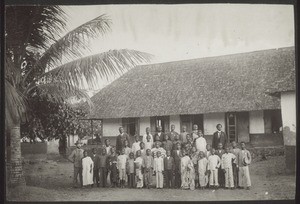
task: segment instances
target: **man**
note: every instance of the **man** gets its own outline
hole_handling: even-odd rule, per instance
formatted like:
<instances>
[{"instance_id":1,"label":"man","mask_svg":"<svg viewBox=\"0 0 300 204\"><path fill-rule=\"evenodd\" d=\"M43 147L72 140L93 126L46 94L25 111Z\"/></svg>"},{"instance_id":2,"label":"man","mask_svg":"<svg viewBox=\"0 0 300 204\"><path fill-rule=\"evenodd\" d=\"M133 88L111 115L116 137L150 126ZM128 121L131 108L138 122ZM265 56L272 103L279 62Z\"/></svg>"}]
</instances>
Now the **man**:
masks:
<instances>
[{"instance_id":1,"label":"man","mask_svg":"<svg viewBox=\"0 0 300 204\"><path fill-rule=\"evenodd\" d=\"M82 164L81 159L83 158L83 154L84 150L80 148L82 144L81 141L78 141L74 144L76 145L76 149L72 151L71 155L67 159L73 163L74 163L74 177L73 184L74 188L76 188L78 187L78 183L77 178L79 174L80 183L80 187L82 187Z\"/></svg>"},{"instance_id":2,"label":"man","mask_svg":"<svg viewBox=\"0 0 300 204\"><path fill-rule=\"evenodd\" d=\"M187 128L184 124L182 127L182 132L180 134L180 141L181 139L182 143L186 143L187 141L187 137L186 136L190 133L187 132Z\"/></svg>"},{"instance_id":3,"label":"man","mask_svg":"<svg viewBox=\"0 0 300 204\"><path fill-rule=\"evenodd\" d=\"M93 170L93 178L94 184L96 184L98 188L99 186L99 182L100 178L99 176L99 172L100 164L99 166L100 159L98 155L97 156L97 152L96 148L93 148L92 151L92 155L91 157L94 163Z\"/></svg>"},{"instance_id":4,"label":"man","mask_svg":"<svg viewBox=\"0 0 300 204\"><path fill-rule=\"evenodd\" d=\"M198 126L199 125L195 124L194 123L192 132L190 136L191 136L193 141L196 141L194 140L200 136L197 134L199 134L198 130Z\"/></svg>"},{"instance_id":5,"label":"man","mask_svg":"<svg viewBox=\"0 0 300 204\"><path fill-rule=\"evenodd\" d=\"M162 128L163 127L159 126L157 127L157 131L153 137L153 139L157 138L157 135L159 137L159 141L162 142L165 134L162 132ZM154 142L156 142L155 140Z\"/></svg>"},{"instance_id":6,"label":"man","mask_svg":"<svg viewBox=\"0 0 300 204\"><path fill-rule=\"evenodd\" d=\"M223 149L227 144L227 137L225 133L225 132L222 131L222 126L221 124L217 124L216 129L217 127L217 131L213 134L212 144L212 148L217 149L218 149L218 144L221 143L222 143Z\"/></svg>"},{"instance_id":7,"label":"man","mask_svg":"<svg viewBox=\"0 0 300 204\"><path fill-rule=\"evenodd\" d=\"M175 131L175 126L173 123L171 126L171 132L168 133L170 140L173 142L176 135L180 135Z\"/></svg>"},{"instance_id":8,"label":"man","mask_svg":"<svg viewBox=\"0 0 300 204\"><path fill-rule=\"evenodd\" d=\"M199 136L200 137L196 138L195 143L196 149L199 153L201 151L206 152L206 147L207 143L205 138L203 137L203 133L199 131Z\"/></svg>"},{"instance_id":9,"label":"man","mask_svg":"<svg viewBox=\"0 0 300 204\"><path fill-rule=\"evenodd\" d=\"M169 150L167 150L166 153L167 156L164 159L164 168L165 172L166 184L167 188L174 188L174 181L173 177L175 172L175 168L174 159L171 155L171 151Z\"/></svg>"},{"instance_id":10,"label":"man","mask_svg":"<svg viewBox=\"0 0 300 204\"><path fill-rule=\"evenodd\" d=\"M148 126L146 129L146 134L143 135L143 139L142 140L145 144L147 141L147 137L149 134L150 138L150 142L154 143L153 142L153 137L150 133L150 129Z\"/></svg>"},{"instance_id":11,"label":"man","mask_svg":"<svg viewBox=\"0 0 300 204\"><path fill-rule=\"evenodd\" d=\"M117 136L116 143L116 150L118 154L120 154L122 149L124 146L125 140L127 140L129 144L130 140L130 139L129 135L124 132L124 128L122 127L120 127L119 130L120 134Z\"/></svg>"},{"instance_id":12,"label":"man","mask_svg":"<svg viewBox=\"0 0 300 204\"><path fill-rule=\"evenodd\" d=\"M181 163L180 164L181 160L181 159L183 155L181 148L181 143L177 143L177 147L176 150L173 150L173 154L175 169L174 171L175 175L175 184L174 182L175 188L180 188L181 186L181 165L180 167Z\"/></svg>"}]
</instances>

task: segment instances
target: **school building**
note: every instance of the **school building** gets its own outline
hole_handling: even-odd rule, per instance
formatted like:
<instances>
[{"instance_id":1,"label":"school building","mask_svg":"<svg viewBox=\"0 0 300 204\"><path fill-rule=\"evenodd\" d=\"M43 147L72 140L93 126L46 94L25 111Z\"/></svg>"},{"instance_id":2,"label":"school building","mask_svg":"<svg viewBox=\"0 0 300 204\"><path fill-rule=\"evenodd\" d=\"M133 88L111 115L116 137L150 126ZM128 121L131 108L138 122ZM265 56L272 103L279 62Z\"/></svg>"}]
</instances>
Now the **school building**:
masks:
<instances>
[{"instance_id":1,"label":"school building","mask_svg":"<svg viewBox=\"0 0 300 204\"><path fill-rule=\"evenodd\" d=\"M102 119L102 136L114 138L119 134L118 130L120 126L124 127L126 132L132 136L136 133L141 135L145 134L145 128L150 127L153 135L157 125L162 125L164 133L170 131L171 123L176 126L175 131L180 132L183 125L187 126L188 132L192 131L192 125L197 124L204 133L206 140L210 143L217 124L222 124L224 131L228 134L230 141L247 142L254 146L272 146L285 145L286 153L290 158L287 162L287 168L293 170L295 166L296 125L295 68L295 51L294 47L283 48L214 57L139 66L132 69L103 89L91 98L96 107L90 116L91 119Z\"/></svg>"}]
</instances>

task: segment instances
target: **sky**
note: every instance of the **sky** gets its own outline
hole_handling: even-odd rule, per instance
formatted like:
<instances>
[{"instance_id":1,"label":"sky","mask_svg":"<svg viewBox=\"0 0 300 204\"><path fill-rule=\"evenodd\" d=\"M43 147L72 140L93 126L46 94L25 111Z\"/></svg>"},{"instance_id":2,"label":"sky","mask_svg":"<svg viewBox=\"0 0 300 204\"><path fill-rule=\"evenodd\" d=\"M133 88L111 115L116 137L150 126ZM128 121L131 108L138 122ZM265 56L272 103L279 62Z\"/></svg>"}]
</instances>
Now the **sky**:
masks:
<instances>
[{"instance_id":1,"label":"sky","mask_svg":"<svg viewBox=\"0 0 300 204\"><path fill-rule=\"evenodd\" d=\"M289 5L277 5L223 4L187 4L183 5L120 5L62 6L68 16L67 25L67 30L73 29L81 24L102 14L106 14L112 21L111 31L104 35L92 41L90 45L91 53L86 53L86 55L99 53L114 49L133 49L145 52L151 53L154 57L151 63L157 63L190 59L246 52L283 47L294 46L294 13L293 6ZM99 88L103 87L116 78L109 78L109 81L103 80L99 81Z\"/></svg>"}]
</instances>

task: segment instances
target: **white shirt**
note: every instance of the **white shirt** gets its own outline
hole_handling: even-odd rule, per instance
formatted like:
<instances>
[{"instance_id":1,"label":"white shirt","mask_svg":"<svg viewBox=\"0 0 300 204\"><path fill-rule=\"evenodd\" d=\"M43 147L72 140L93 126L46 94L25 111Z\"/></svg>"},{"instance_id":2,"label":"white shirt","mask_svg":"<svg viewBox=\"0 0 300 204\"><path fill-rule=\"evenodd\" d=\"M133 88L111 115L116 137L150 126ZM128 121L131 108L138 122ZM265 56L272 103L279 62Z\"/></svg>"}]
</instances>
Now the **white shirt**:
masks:
<instances>
[{"instance_id":1,"label":"white shirt","mask_svg":"<svg viewBox=\"0 0 300 204\"><path fill-rule=\"evenodd\" d=\"M105 146L106 152L108 155L111 155L111 146Z\"/></svg>"},{"instance_id":2,"label":"white shirt","mask_svg":"<svg viewBox=\"0 0 300 204\"><path fill-rule=\"evenodd\" d=\"M136 153L139 149L140 151L140 142L138 141L139 142L134 142L132 145L132 151L134 154L135 156L136 154Z\"/></svg>"},{"instance_id":3,"label":"white shirt","mask_svg":"<svg viewBox=\"0 0 300 204\"><path fill-rule=\"evenodd\" d=\"M154 158L154 171L159 172L165 171L164 170L164 165L163 158L161 157L157 158Z\"/></svg>"},{"instance_id":4,"label":"white shirt","mask_svg":"<svg viewBox=\"0 0 300 204\"><path fill-rule=\"evenodd\" d=\"M117 168L120 169L126 169L127 155L123 154L125 155L119 155L117 159Z\"/></svg>"},{"instance_id":5,"label":"white shirt","mask_svg":"<svg viewBox=\"0 0 300 204\"><path fill-rule=\"evenodd\" d=\"M220 165L220 157L217 155L210 155L208 158L208 170L216 170L216 166L218 169Z\"/></svg>"},{"instance_id":6,"label":"white shirt","mask_svg":"<svg viewBox=\"0 0 300 204\"><path fill-rule=\"evenodd\" d=\"M147 142L147 134L144 134L143 137L142 141L145 143ZM154 143L153 142L153 136L149 133L150 138L150 142Z\"/></svg>"},{"instance_id":7,"label":"white shirt","mask_svg":"<svg viewBox=\"0 0 300 204\"><path fill-rule=\"evenodd\" d=\"M232 161L234 161L235 163L236 157L234 154L230 153L225 153L222 155L221 164L221 168L224 169L228 168L232 168Z\"/></svg>"},{"instance_id":8,"label":"white shirt","mask_svg":"<svg viewBox=\"0 0 300 204\"><path fill-rule=\"evenodd\" d=\"M204 173L207 169L208 165L208 161L205 157L203 158L198 160L198 170L199 172L203 172L204 170Z\"/></svg>"},{"instance_id":9,"label":"white shirt","mask_svg":"<svg viewBox=\"0 0 300 204\"><path fill-rule=\"evenodd\" d=\"M148 149L150 149L151 150L153 146L153 142L149 141L151 142L146 142L148 141L144 142L146 151Z\"/></svg>"},{"instance_id":10,"label":"white shirt","mask_svg":"<svg viewBox=\"0 0 300 204\"><path fill-rule=\"evenodd\" d=\"M206 150L206 147L207 143L205 138L204 137L200 137L196 139L195 143L197 151L203 151L205 154Z\"/></svg>"},{"instance_id":11,"label":"white shirt","mask_svg":"<svg viewBox=\"0 0 300 204\"><path fill-rule=\"evenodd\" d=\"M199 137L198 133L197 135L198 131L194 131L190 134L192 134L193 141L194 140Z\"/></svg>"}]
</instances>

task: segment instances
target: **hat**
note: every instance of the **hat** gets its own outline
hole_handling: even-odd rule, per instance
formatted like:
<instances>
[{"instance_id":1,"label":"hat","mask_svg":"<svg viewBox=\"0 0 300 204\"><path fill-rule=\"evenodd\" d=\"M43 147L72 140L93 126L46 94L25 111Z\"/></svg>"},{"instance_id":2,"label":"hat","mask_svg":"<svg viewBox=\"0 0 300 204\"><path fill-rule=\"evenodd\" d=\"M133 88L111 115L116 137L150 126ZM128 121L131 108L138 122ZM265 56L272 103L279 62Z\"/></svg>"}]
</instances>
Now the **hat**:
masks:
<instances>
[{"instance_id":1,"label":"hat","mask_svg":"<svg viewBox=\"0 0 300 204\"><path fill-rule=\"evenodd\" d=\"M250 159L249 161L248 157L244 157L243 160L243 165L246 166L250 164Z\"/></svg>"}]
</instances>

